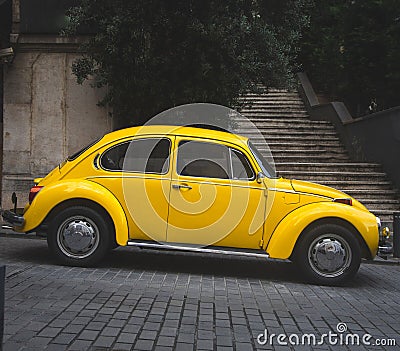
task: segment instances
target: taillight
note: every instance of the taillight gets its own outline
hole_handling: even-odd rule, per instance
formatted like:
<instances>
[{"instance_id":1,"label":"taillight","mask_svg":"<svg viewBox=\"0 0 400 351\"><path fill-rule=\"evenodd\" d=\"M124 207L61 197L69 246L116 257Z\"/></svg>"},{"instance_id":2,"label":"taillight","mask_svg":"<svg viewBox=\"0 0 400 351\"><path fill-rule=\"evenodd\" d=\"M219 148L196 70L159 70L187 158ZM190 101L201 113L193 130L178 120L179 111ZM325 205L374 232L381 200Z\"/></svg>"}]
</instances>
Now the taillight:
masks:
<instances>
[{"instance_id":1,"label":"taillight","mask_svg":"<svg viewBox=\"0 0 400 351\"><path fill-rule=\"evenodd\" d=\"M342 203L347 205L352 206L352 199L350 198L336 198L338 199L334 199L334 202Z\"/></svg>"},{"instance_id":2,"label":"taillight","mask_svg":"<svg viewBox=\"0 0 400 351\"><path fill-rule=\"evenodd\" d=\"M34 186L30 189L29 198L29 204L31 204L35 197L38 193L43 187L44 186L40 186L36 185Z\"/></svg>"}]
</instances>

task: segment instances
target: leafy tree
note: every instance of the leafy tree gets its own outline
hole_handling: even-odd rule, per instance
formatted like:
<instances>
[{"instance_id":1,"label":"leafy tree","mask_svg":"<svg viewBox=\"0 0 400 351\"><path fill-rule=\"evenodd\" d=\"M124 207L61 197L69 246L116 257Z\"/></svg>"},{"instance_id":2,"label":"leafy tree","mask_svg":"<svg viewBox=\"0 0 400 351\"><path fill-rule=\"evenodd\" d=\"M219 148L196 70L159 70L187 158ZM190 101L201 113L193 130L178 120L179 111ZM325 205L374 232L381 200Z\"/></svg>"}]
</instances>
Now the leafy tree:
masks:
<instances>
[{"instance_id":1,"label":"leafy tree","mask_svg":"<svg viewBox=\"0 0 400 351\"><path fill-rule=\"evenodd\" d=\"M94 76L98 87L107 85L109 93L101 103L111 103L120 122L119 127L130 124L141 124L157 113L173 106L194 102L208 102L237 107L239 94L249 90L254 91L259 84L276 87L286 87L294 82L293 77L302 29L308 22L307 13L311 0L234 0L228 1L200 0L138 0L134 1L114 0L82 0L79 6L73 8L68 12L69 23L65 34L73 34L83 27L95 28L95 33L82 48L85 55L74 62L73 70L79 82L83 82L90 75Z\"/></svg>"},{"instance_id":2,"label":"leafy tree","mask_svg":"<svg viewBox=\"0 0 400 351\"><path fill-rule=\"evenodd\" d=\"M368 105L375 99L379 110L400 104L400 97L398 93L400 86L400 72L398 65L400 58L400 8L398 0L332 0L325 2L317 2L311 14L311 22L309 30L305 33L300 60L319 91L323 92L331 96L345 101L354 115L365 115Z\"/></svg>"}]
</instances>

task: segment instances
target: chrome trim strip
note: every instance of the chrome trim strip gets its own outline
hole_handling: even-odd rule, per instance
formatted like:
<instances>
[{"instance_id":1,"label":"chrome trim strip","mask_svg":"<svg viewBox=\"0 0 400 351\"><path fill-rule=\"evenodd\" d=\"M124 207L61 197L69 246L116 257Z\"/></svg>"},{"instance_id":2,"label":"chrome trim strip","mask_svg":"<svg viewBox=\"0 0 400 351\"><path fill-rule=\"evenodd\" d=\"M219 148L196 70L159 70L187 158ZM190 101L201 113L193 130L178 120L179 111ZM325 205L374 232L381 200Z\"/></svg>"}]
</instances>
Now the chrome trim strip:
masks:
<instances>
[{"instance_id":1,"label":"chrome trim strip","mask_svg":"<svg viewBox=\"0 0 400 351\"><path fill-rule=\"evenodd\" d=\"M333 201L335 200L330 197L317 194L301 192L296 191L292 190L281 189L277 188L269 188L266 190L281 192L286 193L303 195L319 197L325 199L327 199Z\"/></svg>"},{"instance_id":2,"label":"chrome trim strip","mask_svg":"<svg viewBox=\"0 0 400 351\"><path fill-rule=\"evenodd\" d=\"M206 253L239 256L253 257L264 258L269 258L269 255L266 253L262 253L250 252L235 250L212 249L195 246L188 246L176 244L161 243L151 242L142 242L128 241L127 246L134 246L144 248L152 248L169 250L186 251L191 252Z\"/></svg>"},{"instance_id":3,"label":"chrome trim strip","mask_svg":"<svg viewBox=\"0 0 400 351\"><path fill-rule=\"evenodd\" d=\"M269 188L267 189L271 191L275 191L289 193L297 194L298 193L292 190L290 190L275 188Z\"/></svg>"},{"instance_id":4,"label":"chrome trim strip","mask_svg":"<svg viewBox=\"0 0 400 351\"><path fill-rule=\"evenodd\" d=\"M231 184L231 182L236 180L227 179L228 183L224 184L220 183L203 181L186 180L182 178L171 179L165 175L157 174L151 174L160 177L151 177L145 176L151 173L147 173L144 175L133 176L129 175L111 175L103 176L99 175L86 177L85 180L92 180L98 178L112 178L116 179L119 178L121 179L126 178L147 179L162 180L166 180L174 182L188 183L213 185L218 186L230 186L236 188L242 188L260 190L266 190L261 187L239 185L237 184Z\"/></svg>"}]
</instances>

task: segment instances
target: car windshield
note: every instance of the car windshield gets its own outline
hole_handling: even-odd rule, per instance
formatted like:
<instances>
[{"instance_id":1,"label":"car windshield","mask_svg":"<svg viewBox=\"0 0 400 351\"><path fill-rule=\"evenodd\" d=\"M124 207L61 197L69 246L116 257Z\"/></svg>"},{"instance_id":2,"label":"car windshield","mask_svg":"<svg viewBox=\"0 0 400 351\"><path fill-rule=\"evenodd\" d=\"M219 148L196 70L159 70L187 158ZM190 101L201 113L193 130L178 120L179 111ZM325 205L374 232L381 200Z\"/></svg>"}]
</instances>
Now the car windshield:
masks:
<instances>
[{"instance_id":1,"label":"car windshield","mask_svg":"<svg viewBox=\"0 0 400 351\"><path fill-rule=\"evenodd\" d=\"M276 178L276 173L274 168L264 157L249 140L248 144L250 149L252 153L253 154L262 170L262 171L265 175L266 176L270 178Z\"/></svg>"},{"instance_id":2,"label":"car windshield","mask_svg":"<svg viewBox=\"0 0 400 351\"><path fill-rule=\"evenodd\" d=\"M88 149L102 139L100 138L97 139L81 149L72 155L67 158L67 161L72 161L76 159L77 158Z\"/></svg>"}]
</instances>

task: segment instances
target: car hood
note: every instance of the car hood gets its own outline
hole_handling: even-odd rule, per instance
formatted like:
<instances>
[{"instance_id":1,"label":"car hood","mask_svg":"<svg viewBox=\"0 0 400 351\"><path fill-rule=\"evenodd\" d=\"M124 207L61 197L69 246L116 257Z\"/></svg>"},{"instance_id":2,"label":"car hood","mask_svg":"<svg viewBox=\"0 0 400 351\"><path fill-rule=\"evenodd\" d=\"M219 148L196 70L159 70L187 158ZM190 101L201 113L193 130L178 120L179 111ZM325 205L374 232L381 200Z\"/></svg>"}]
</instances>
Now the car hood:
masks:
<instances>
[{"instance_id":1,"label":"car hood","mask_svg":"<svg viewBox=\"0 0 400 351\"><path fill-rule=\"evenodd\" d=\"M345 198L352 198L352 205L360 209L368 211L367 208L358 201L349 195L345 193L330 187L314 183L304 181L294 180L290 180L291 185L294 191L298 193L308 194L332 199Z\"/></svg>"}]
</instances>

